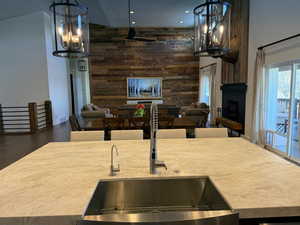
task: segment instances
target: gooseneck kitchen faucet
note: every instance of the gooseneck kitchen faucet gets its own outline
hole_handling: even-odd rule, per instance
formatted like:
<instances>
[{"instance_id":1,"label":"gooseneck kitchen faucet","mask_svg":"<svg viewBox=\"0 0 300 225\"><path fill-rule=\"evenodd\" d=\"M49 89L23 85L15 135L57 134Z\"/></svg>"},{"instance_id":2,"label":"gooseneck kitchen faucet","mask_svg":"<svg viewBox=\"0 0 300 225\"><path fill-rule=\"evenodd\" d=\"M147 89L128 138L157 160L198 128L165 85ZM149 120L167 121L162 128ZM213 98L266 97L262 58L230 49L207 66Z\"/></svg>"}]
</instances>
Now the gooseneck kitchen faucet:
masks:
<instances>
[{"instance_id":1,"label":"gooseneck kitchen faucet","mask_svg":"<svg viewBox=\"0 0 300 225\"><path fill-rule=\"evenodd\" d=\"M162 161L158 161L157 158L157 146L156 137L158 129L158 108L157 104L153 103L151 104L150 115L150 125L151 133L150 152L150 174L156 174L156 169L159 167L164 167L167 171L167 168L166 164Z\"/></svg>"}]
</instances>

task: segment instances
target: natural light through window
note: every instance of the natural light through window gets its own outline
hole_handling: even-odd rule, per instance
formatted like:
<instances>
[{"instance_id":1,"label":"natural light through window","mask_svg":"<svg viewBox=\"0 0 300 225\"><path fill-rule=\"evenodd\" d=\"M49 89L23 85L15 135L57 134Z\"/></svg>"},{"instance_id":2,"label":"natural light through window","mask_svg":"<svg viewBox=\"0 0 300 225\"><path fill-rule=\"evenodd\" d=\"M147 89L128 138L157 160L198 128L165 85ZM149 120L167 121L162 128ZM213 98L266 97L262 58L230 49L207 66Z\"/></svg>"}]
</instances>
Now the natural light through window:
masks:
<instances>
[{"instance_id":1,"label":"natural light through window","mask_svg":"<svg viewBox=\"0 0 300 225\"><path fill-rule=\"evenodd\" d=\"M299 120L300 86L300 68L298 62L297 61L270 66L266 69L266 86L265 105L266 111L265 129L274 135L274 139L271 147L279 151L284 154L294 158L300 158L300 153L299 140L300 132L298 128Z\"/></svg>"}]
</instances>

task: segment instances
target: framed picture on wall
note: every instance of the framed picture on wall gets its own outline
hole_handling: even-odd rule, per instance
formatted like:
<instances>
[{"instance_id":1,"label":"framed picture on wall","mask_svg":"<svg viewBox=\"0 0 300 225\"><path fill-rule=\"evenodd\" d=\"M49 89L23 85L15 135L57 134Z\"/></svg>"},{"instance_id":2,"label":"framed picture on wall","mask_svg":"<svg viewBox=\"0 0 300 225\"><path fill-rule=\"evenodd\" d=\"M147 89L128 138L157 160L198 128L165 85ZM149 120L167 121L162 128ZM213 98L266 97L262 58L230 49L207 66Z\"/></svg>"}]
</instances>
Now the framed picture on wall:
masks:
<instances>
[{"instance_id":1,"label":"framed picture on wall","mask_svg":"<svg viewBox=\"0 0 300 225\"><path fill-rule=\"evenodd\" d=\"M158 99L162 98L162 78L150 78L136 77L134 78L127 78L127 97L130 98L151 99Z\"/></svg>"}]
</instances>

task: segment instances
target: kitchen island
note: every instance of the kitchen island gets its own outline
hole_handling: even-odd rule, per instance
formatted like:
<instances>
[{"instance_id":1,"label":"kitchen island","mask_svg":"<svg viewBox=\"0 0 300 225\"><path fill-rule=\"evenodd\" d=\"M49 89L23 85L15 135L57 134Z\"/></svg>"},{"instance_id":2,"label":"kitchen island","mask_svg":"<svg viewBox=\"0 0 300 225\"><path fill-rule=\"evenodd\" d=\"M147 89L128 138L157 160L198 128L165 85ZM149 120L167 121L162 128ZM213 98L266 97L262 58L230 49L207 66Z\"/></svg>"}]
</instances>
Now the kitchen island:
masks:
<instances>
[{"instance_id":1,"label":"kitchen island","mask_svg":"<svg viewBox=\"0 0 300 225\"><path fill-rule=\"evenodd\" d=\"M161 175L149 175L149 140L127 141L50 143L8 167L0 171L0 225L75 225L80 218L99 180L104 179L133 178L145 178L153 176L171 177L178 176L209 176L233 209L240 213L240 219L280 217L300 217L300 168L293 164L241 138L214 138L204 139L186 139L158 140L158 159L165 161L168 167L167 171L161 168ZM110 164L110 149L113 144L117 145L120 154L119 158L121 170L116 177L109 176Z\"/></svg>"}]
</instances>

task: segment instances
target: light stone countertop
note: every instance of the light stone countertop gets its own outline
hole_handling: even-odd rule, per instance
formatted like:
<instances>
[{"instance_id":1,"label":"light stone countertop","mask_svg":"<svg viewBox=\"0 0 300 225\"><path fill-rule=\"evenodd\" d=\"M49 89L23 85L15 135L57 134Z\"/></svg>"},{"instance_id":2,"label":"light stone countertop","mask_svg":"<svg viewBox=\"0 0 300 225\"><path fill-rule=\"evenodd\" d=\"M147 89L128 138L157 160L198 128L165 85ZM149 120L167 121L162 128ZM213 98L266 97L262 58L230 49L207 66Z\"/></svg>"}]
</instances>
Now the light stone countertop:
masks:
<instances>
[{"instance_id":1,"label":"light stone countertop","mask_svg":"<svg viewBox=\"0 0 300 225\"><path fill-rule=\"evenodd\" d=\"M149 140L138 141L86 142L50 143L32 153L8 167L0 171L0 225L75 225L82 214L99 180L104 179L132 178L137 177L141 178L150 176L149 171ZM209 139L186 139L158 140L158 158L166 163L168 167L168 172L162 172L161 176L209 176L232 207L239 212L241 218L277 217L300 216L300 168L269 152L241 138L213 138ZM119 158L121 166L121 172L115 177L108 176L110 164L110 149L112 144L116 144L120 153ZM177 169L181 173L174 173Z\"/></svg>"}]
</instances>

